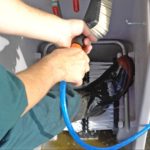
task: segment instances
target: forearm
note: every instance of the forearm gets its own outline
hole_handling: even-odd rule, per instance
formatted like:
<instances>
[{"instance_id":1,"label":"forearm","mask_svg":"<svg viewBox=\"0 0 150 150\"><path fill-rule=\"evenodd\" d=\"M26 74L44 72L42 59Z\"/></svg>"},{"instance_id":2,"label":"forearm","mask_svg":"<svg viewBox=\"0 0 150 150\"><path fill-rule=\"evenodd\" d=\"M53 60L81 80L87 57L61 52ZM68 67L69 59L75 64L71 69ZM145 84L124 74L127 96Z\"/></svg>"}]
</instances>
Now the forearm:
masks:
<instances>
[{"instance_id":1,"label":"forearm","mask_svg":"<svg viewBox=\"0 0 150 150\"><path fill-rule=\"evenodd\" d=\"M26 112L28 111L41 100L52 87L57 83L63 80L74 84L78 86L82 85L82 80L85 74L85 73L89 71L89 59L87 55L82 49L74 48L65 48L63 49L57 49L50 54L41 59L40 61L30 67L26 70L17 74L17 75L21 80L24 84L28 101L28 105L25 111Z\"/></svg>"},{"instance_id":2,"label":"forearm","mask_svg":"<svg viewBox=\"0 0 150 150\"><path fill-rule=\"evenodd\" d=\"M26 91L27 98L28 102L28 105L24 112L25 113L28 111L41 100L54 85L61 80L61 74L57 72L55 68L52 63L45 58L44 58L37 63L28 68L28 69L17 74L17 77L19 77L23 83L25 87Z\"/></svg>"},{"instance_id":3,"label":"forearm","mask_svg":"<svg viewBox=\"0 0 150 150\"><path fill-rule=\"evenodd\" d=\"M31 38L38 39L46 41L56 42L59 34L62 34L60 33L64 31L62 30L61 32L61 25L66 23L66 21L53 15L40 10L29 6L20 0L0 0L0 32L3 33L17 35L25 36Z\"/></svg>"}]
</instances>

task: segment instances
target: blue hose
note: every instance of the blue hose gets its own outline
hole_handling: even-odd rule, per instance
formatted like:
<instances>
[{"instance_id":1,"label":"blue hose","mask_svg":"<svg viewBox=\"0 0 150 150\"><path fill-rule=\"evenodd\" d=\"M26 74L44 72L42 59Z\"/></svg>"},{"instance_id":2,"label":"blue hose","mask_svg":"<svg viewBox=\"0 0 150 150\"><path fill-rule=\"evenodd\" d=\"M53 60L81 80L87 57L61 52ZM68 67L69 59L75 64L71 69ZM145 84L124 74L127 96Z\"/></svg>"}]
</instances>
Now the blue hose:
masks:
<instances>
[{"instance_id":1,"label":"blue hose","mask_svg":"<svg viewBox=\"0 0 150 150\"><path fill-rule=\"evenodd\" d=\"M134 141L150 129L150 124L145 125L145 127L143 129L136 133L132 136L124 141L123 141L120 143L113 146L108 147L104 148L96 147L89 145L82 141L80 138L74 130L71 124L68 114L66 102L66 82L64 81L63 80L60 84L60 101L61 109L63 114L64 120L69 132L73 138L76 142L77 143L82 147L87 150L117 150L129 144Z\"/></svg>"}]
</instances>

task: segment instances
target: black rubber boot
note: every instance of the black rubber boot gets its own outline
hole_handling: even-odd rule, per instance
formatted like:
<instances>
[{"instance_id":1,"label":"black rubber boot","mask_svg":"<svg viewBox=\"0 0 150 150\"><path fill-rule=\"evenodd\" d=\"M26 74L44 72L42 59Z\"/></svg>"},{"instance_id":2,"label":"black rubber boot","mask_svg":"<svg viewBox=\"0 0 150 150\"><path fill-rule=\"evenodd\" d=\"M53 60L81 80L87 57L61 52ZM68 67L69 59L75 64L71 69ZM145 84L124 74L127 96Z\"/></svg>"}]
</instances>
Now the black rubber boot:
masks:
<instances>
[{"instance_id":1,"label":"black rubber boot","mask_svg":"<svg viewBox=\"0 0 150 150\"><path fill-rule=\"evenodd\" d=\"M124 55L117 59L115 59L113 65L112 65L97 79L86 86L76 90L81 96L84 100L87 99L88 101L87 109L86 112L85 117L97 116L105 112L106 108L115 101L119 100L128 90L128 89L133 82L134 74L134 64L131 58L126 55Z\"/></svg>"}]
</instances>

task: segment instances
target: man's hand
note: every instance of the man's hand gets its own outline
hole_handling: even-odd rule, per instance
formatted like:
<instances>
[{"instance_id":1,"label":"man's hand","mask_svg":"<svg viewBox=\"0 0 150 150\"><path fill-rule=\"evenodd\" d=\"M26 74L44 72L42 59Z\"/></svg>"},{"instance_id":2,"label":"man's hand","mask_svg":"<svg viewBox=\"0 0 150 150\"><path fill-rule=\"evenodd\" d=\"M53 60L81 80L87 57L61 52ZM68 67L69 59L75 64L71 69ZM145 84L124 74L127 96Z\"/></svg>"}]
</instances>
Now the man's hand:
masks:
<instances>
[{"instance_id":1,"label":"man's hand","mask_svg":"<svg viewBox=\"0 0 150 150\"><path fill-rule=\"evenodd\" d=\"M51 42L56 44L60 46L61 47L70 47L72 39L79 35L83 34L86 38L84 40L85 49L84 47L85 52L89 53L92 47L91 46L91 42L97 41L96 40L96 39L92 34L90 30L85 23L81 20L67 20L63 19L51 14L25 4L23 1L19 0L0 0L0 32L3 33L23 36L40 40Z\"/></svg>"},{"instance_id":2,"label":"man's hand","mask_svg":"<svg viewBox=\"0 0 150 150\"><path fill-rule=\"evenodd\" d=\"M75 48L71 48L65 49L66 48L62 49L58 49L54 51L49 55L44 58L47 59L48 59L51 65L50 65L55 72L55 76L57 80L57 82L62 81L60 80L64 80L67 82L73 83L77 86L78 86L82 85L82 81L85 74L86 73L89 71L89 61L90 61L87 55L82 49Z\"/></svg>"},{"instance_id":3,"label":"man's hand","mask_svg":"<svg viewBox=\"0 0 150 150\"><path fill-rule=\"evenodd\" d=\"M85 73L89 71L89 59L87 55L82 49L74 48L64 48L62 49L56 49L55 51L48 55L44 57L38 62L34 64L26 70L19 73L17 75L21 80L24 84L26 91L28 101L28 105L24 113L28 111L39 102L52 87L57 83L63 80L75 84L76 86L80 86L82 84L82 80L85 74Z\"/></svg>"},{"instance_id":4,"label":"man's hand","mask_svg":"<svg viewBox=\"0 0 150 150\"><path fill-rule=\"evenodd\" d=\"M62 20L64 21L61 25L61 27L57 30L62 34L59 34L58 38L57 36L58 40L56 40L56 44L62 47L70 47L71 45L72 39L82 34L86 37L84 40L84 46L85 44L84 51L87 53L89 53L92 48L91 43L91 42L95 42L97 40L95 36L92 33L84 21L75 19L71 19L69 20Z\"/></svg>"}]
</instances>

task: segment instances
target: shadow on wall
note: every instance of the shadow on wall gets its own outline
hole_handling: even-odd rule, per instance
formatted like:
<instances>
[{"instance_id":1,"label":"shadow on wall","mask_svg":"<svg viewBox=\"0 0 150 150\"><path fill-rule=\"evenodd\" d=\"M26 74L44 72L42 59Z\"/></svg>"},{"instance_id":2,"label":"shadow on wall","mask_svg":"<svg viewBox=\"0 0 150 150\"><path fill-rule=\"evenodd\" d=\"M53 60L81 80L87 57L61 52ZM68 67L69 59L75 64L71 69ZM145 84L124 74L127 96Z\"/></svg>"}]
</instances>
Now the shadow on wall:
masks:
<instances>
[{"instance_id":1,"label":"shadow on wall","mask_svg":"<svg viewBox=\"0 0 150 150\"><path fill-rule=\"evenodd\" d=\"M32 64L36 61L35 58L35 53L37 50L37 46L38 48L39 41L25 38L13 36L7 35L2 35L1 33L0 38L0 64L4 65L7 69L13 72L17 72L24 69ZM44 2L41 0L35 0L37 1L31 0L22 0L24 1L28 4L37 8L50 12L51 4L50 0L44 0Z\"/></svg>"},{"instance_id":2,"label":"shadow on wall","mask_svg":"<svg viewBox=\"0 0 150 150\"><path fill-rule=\"evenodd\" d=\"M19 37L15 37L15 41L13 36L0 36L0 64L4 65L4 67L5 67L9 70L13 72L15 72L16 65L17 63L17 59L19 59L19 54L18 56L17 50L19 46L19 43L21 38Z\"/></svg>"},{"instance_id":3,"label":"shadow on wall","mask_svg":"<svg viewBox=\"0 0 150 150\"><path fill-rule=\"evenodd\" d=\"M36 61L35 54L37 50L37 47L39 43L39 41L25 38L21 37L6 35L0 35L0 64L1 64L10 71L13 72L17 72L25 69Z\"/></svg>"}]
</instances>

